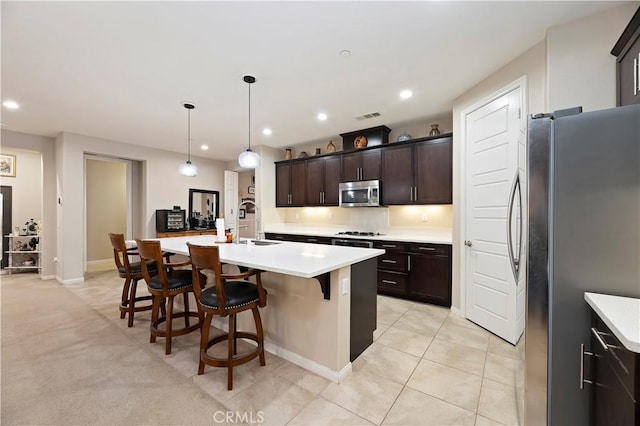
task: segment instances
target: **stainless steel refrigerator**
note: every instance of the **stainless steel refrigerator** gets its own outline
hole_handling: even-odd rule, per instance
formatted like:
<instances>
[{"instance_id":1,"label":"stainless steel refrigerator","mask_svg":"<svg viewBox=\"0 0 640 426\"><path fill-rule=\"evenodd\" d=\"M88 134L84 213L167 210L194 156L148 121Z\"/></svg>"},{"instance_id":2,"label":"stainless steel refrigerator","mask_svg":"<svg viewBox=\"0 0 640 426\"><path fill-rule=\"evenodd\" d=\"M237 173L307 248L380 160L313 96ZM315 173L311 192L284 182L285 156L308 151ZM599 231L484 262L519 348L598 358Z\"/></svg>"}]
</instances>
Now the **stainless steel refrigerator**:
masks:
<instances>
[{"instance_id":1,"label":"stainless steel refrigerator","mask_svg":"<svg viewBox=\"0 0 640 426\"><path fill-rule=\"evenodd\" d=\"M590 314L583 295L585 291L640 298L640 104L592 112L581 113L579 108L534 116L529 121L528 160L528 237L527 294L525 344L525 425L587 425L589 421L589 384L580 390L581 342L589 348Z\"/></svg>"}]
</instances>

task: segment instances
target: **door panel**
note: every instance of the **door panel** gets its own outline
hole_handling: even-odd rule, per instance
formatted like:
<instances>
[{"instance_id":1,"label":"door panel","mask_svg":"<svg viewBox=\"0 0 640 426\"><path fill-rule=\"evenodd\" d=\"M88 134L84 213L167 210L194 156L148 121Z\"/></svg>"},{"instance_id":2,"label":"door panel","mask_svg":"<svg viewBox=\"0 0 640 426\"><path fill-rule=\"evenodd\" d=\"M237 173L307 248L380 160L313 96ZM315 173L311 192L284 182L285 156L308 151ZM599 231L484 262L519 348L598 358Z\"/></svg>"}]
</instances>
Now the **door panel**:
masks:
<instances>
[{"instance_id":1,"label":"door panel","mask_svg":"<svg viewBox=\"0 0 640 426\"><path fill-rule=\"evenodd\" d=\"M359 173L358 170L360 166L360 153L353 153L349 154L342 154L342 178L344 182L357 181Z\"/></svg>"},{"instance_id":2,"label":"door panel","mask_svg":"<svg viewBox=\"0 0 640 426\"><path fill-rule=\"evenodd\" d=\"M413 149L411 145L406 147L392 148L386 148L383 153L383 160L382 195L384 204L390 205L397 204L412 204L411 193L413 186L413 169L412 165L413 161L412 155Z\"/></svg>"},{"instance_id":3,"label":"door panel","mask_svg":"<svg viewBox=\"0 0 640 426\"><path fill-rule=\"evenodd\" d=\"M305 162L296 162L291 165L291 199L292 201L291 206L304 206L305 200L306 177L305 174L306 166Z\"/></svg>"},{"instance_id":4,"label":"door panel","mask_svg":"<svg viewBox=\"0 0 640 426\"><path fill-rule=\"evenodd\" d=\"M521 89L519 87L480 107L465 117L467 137L465 141L466 153L466 238L472 245L466 248L466 317L512 343L516 343L522 332L517 298L518 286L513 274L507 247L507 225L509 197L514 177L518 169L519 142L521 137Z\"/></svg>"},{"instance_id":5,"label":"door panel","mask_svg":"<svg viewBox=\"0 0 640 426\"><path fill-rule=\"evenodd\" d=\"M416 202L420 204L452 204L452 138L446 138L435 142L430 141L416 145L414 149L416 161L415 160L416 172L415 182L416 190Z\"/></svg>"},{"instance_id":6,"label":"door panel","mask_svg":"<svg viewBox=\"0 0 640 426\"><path fill-rule=\"evenodd\" d=\"M324 161L324 205L333 206L337 206L339 202L339 184L341 181L341 164L339 155L334 157L327 157Z\"/></svg>"},{"instance_id":7,"label":"door panel","mask_svg":"<svg viewBox=\"0 0 640 426\"><path fill-rule=\"evenodd\" d=\"M290 173L290 164L276 164L276 207L287 207L289 204Z\"/></svg>"},{"instance_id":8,"label":"door panel","mask_svg":"<svg viewBox=\"0 0 640 426\"><path fill-rule=\"evenodd\" d=\"M323 180L324 174L324 162L322 158L309 160L306 161L306 192L305 197L306 201L305 205L321 205L321 194L324 184Z\"/></svg>"},{"instance_id":9,"label":"door panel","mask_svg":"<svg viewBox=\"0 0 640 426\"><path fill-rule=\"evenodd\" d=\"M362 180L376 180L380 179L381 173L381 151L382 150L378 149L371 150L360 152L361 164L361 172Z\"/></svg>"},{"instance_id":10,"label":"door panel","mask_svg":"<svg viewBox=\"0 0 640 426\"><path fill-rule=\"evenodd\" d=\"M1 197L1 207L0 213L2 225L2 258L1 267L4 268L8 266L8 257L5 252L9 250L8 243L10 239L3 237L12 233L12 187L3 185L0 187Z\"/></svg>"}]
</instances>

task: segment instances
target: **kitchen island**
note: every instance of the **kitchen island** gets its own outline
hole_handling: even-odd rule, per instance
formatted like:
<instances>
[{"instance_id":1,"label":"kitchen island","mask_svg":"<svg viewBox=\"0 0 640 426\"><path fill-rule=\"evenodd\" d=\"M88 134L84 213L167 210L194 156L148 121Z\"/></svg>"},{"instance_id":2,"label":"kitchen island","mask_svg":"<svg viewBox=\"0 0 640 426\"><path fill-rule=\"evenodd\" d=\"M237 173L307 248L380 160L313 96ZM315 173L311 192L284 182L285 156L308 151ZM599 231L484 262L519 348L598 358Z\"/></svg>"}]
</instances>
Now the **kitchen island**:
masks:
<instances>
[{"instance_id":1,"label":"kitchen island","mask_svg":"<svg viewBox=\"0 0 640 426\"><path fill-rule=\"evenodd\" d=\"M384 250L287 242L276 242L266 245L217 243L214 236L159 238L163 250L179 254L188 255L187 243L218 246L221 263L263 270L262 281L268 293L267 305L261 312L265 334L265 349L335 382L341 382L351 371L351 362L373 342L373 333L376 327L376 282L377 256L384 254ZM238 315L238 328L252 330L254 326L251 316ZM226 319L215 318L214 325L226 330Z\"/></svg>"}]
</instances>

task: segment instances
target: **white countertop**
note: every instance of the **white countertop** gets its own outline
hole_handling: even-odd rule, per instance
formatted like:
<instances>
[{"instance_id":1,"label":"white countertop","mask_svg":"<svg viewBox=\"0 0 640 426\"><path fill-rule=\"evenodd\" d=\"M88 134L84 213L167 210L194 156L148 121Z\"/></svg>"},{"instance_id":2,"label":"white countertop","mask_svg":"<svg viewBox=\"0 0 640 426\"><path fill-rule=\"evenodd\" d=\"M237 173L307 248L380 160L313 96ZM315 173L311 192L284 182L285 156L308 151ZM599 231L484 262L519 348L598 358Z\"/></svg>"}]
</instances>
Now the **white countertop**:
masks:
<instances>
[{"instance_id":1,"label":"white countertop","mask_svg":"<svg viewBox=\"0 0 640 426\"><path fill-rule=\"evenodd\" d=\"M324 245L305 243L281 242L271 245L262 246L230 243L216 243L216 236L204 235L200 236L159 238L163 250L189 256L187 242L200 245L218 245L221 262L306 278L310 278L384 254L385 250L375 249Z\"/></svg>"},{"instance_id":2,"label":"white countertop","mask_svg":"<svg viewBox=\"0 0 640 426\"><path fill-rule=\"evenodd\" d=\"M604 294L585 292L584 298L593 309L627 349L640 354L640 299L616 296Z\"/></svg>"},{"instance_id":3,"label":"white countertop","mask_svg":"<svg viewBox=\"0 0 640 426\"><path fill-rule=\"evenodd\" d=\"M449 229L431 228L389 228L381 232L382 235L366 236L358 236L338 234L338 232L342 232L355 229L350 228L334 227L318 227L298 225L281 224L269 225L265 225L264 232L297 235L302 235L341 238L353 238L371 240L395 241L425 243L444 244L452 244L452 231Z\"/></svg>"}]
</instances>

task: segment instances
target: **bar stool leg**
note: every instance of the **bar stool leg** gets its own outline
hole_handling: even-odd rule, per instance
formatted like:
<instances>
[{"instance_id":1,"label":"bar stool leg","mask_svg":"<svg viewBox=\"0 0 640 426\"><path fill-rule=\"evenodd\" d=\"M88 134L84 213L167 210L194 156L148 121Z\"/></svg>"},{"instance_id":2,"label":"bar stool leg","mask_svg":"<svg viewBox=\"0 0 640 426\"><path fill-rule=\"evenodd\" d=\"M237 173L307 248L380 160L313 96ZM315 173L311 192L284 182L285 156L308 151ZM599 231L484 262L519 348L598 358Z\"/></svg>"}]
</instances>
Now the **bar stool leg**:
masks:
<instances>
[{"instance_id":1,"label":"bar stool leg","mask_svg":"<svg viewBox=\"0 0 640 426\"><path fill-rule=\"evenodd\" d=\"M128 299L130 290L131 278L126 278L123 287L121 302L121 307L127 307L129 302ZM120 310L120 318L124 320L126 313L126 311L122 310Z\"/></svg>"},{"instance_id":2,"label":"bar stool leg","mask_svg":"<svg viewBox=\"0 0 640 426\"><path fill-rule=\"evenodd\" d=\"M183 293L184 303L184 311L185 327L189 327L189 301L188 292L184 292L186 293Z\"/></svg>"},{"instance_id":3,"label":"bar stool leg","mask_svg":"<svg viewBox=\"0 0 640 426\"><path fill-rule=\"evenodd\" d=\"M236 318L235 314L231 314L229 317L228 347L228 367L227 365L228 373L228 390L232 390L233 384L233 355L235 343L235 330L236 326L235 322Z\"/></svg>"},{"instance_id":4,"label":"bar stool leg","mask_svg":"<svg viewBox=\"0 0 640 426\"><path fill-rule=\"evenodd\" d=\"M168 296L167 304L167 308L165 335L165 354L168 355L171 353L171 334L172 326L173 306L173 302L174 296Z\"/></svg>"},{"instance_id":5,"label":"bar stool leg","mask_svg":"<svg viewBox=\"0 0 640 426\"><path fill-rule=\"evenodd\" d=\"M150 327L151 331L150 338L150 343L154 343L156 340L156 335L154 332L154 328L157 328L157 324L161 302L163 302L163 298L161 296L154 294L153 297L152 315Z\"/></svg>"},{"instance_id":6,"label":"bar stool leg","mask_svg":"<svg viewBox=\"0 0 640 426\"><path fill-rule=\"evenodd\" d=\"M201 326L201 332L200 351L199 360L198 375L203 375L205 366L204 357L206 354L207 349L211 323L213 316L214 315L210 313L206 313L204 321Z\"/></svg>"},{"instance_id":7,"label":"bar stool leg","mask_svg":"<svg viewBox=\"0 0 640 426\"><path fill-rule=\"evenodd\" d=\"M131 284L129 299L128 308L128 316L129 314L128 323L128 327L132 327L134 318L135 307L135 303L137 288L138 279L133 279L133 282Z\"/></svg>"},{"instance_id":8,"label":"bar stool leg","mask_svg":"<svg viewBox=\"0 0 640 426\"><path fill-rule=\"evenodd\" d=\"M266 365L265 359L264 348L264 334L259 311L257 307L253 308L252 307L252 311L255 323L256 329L256 333L259 341L262 345L262 350L259 356L261 367Z\"/></svg>"}]
</instances>

